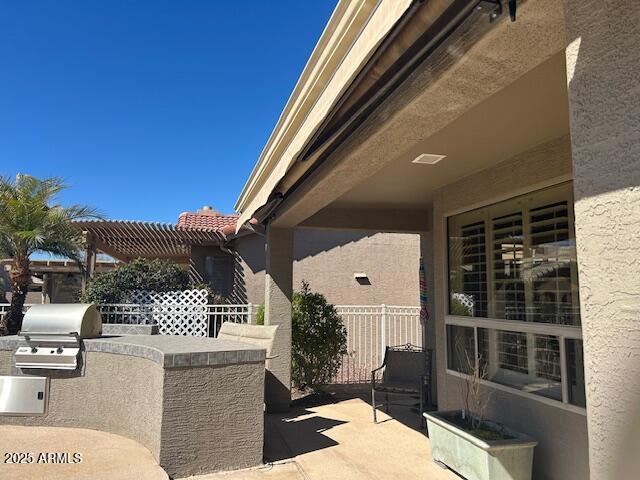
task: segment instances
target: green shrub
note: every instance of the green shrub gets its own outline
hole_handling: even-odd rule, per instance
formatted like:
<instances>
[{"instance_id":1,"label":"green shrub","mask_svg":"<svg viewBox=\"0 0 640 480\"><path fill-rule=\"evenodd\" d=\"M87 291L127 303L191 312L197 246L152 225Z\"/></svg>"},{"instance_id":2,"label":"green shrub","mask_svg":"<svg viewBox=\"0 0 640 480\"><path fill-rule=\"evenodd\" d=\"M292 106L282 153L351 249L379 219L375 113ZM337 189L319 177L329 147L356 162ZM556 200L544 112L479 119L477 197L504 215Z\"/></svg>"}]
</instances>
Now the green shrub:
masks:
<instances>
[{"instance_id":1,"label":"green shrub","mask_svg":"<svg viewBox=\"0 0 640 480\"><path fill-rule=\"evenodd\" d=\"M258 306L258 307L255 314L255 319L256 325L264 325L265 308L264 304L262 304Z\"/></svg>"},{"instance_id":2,"label":"green shrub","mask_svg":"<svg viewBox=\"0 0 640 480\"><path fill-rule=\"evenodd\" d=\"M192 289L203 290L207 290L208 293L207 298L208 304L217 305L222 305L230 303L228 298L220 293L213 290L209 285L204 283L199 282L191 284L188 288Z\"/></svg>"},{"instance_id":3,"label":"green shrub","mask_svg":"<svg viewBox=\"0 0 640 480\"><path fill-rule=\"evenodd\" d=\"M450 314L460 316L471 316L472 312L470 308L462 303L459 299L455 297L451 297L450 302Z\"/></svg>"},{"instance_id":4,"label":"green shrub","mask_svg":"<svg viewBox=\"0 0 640 480\"><path fill-rule=\"evenodd\" d=\"M122 303L127 301L127 294L132 291L140 290L158 292L182 290L190 288L190 282L188 274L175 263L167 260L157 260L138 259L129 263L119 266L111 271L97 274L88 284L85 291L81 296L80 301L88 303Z\"/></svg>"},{"instance_id":5,"label":"green shrub","mask_svg":"<svg viewBox=\"0 0 640 480\"><path fill-rule=\"evenodd\" d=\"M310 291L308 283L303 280L301 291L295 293L293 297L292 328L292 384L299 389L310 389L316 391L321 386L330 382L337 372L341 365L343 355L347 353L346 345L347 335L341 319L333 305L329 304L324 296Z\"/></svg>"}]
</instances>

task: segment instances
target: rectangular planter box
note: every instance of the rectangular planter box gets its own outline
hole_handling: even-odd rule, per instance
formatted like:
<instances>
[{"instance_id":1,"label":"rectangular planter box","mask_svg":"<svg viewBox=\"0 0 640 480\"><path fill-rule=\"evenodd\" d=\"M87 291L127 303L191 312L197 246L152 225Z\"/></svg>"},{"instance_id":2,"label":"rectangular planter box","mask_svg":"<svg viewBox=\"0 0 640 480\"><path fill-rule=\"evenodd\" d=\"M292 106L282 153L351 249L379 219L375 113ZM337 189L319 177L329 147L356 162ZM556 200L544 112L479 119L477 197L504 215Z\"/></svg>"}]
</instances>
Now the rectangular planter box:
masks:
<instances>
[{"instance_id":1,"label":"rectangular planter box","mask_svg":"<svg viewBox=\"0 0 640 480\"><path fill-rule=\"evenodd\" d=\"M480 439L463 430L455 424L451 420L460 414L461 411L425 412L433 459L445 464L452 470L469 480L531 480L532 472L533 452L537 442L528 436L504 427L500 426L501 431L514 438L502 440L488 441ZM484 423L498 427L490 422Z\"/></svg>"}]
</instances>

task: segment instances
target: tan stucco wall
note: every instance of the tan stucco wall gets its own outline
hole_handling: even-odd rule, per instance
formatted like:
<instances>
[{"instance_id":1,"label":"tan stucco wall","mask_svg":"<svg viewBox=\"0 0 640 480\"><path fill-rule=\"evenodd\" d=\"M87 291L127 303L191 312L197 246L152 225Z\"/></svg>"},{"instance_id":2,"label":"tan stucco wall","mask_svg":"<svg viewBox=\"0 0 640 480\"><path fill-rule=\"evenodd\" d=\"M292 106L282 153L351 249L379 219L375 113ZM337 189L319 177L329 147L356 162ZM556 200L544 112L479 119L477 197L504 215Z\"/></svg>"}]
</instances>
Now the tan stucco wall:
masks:
<instances>
[{"instance_id":1,"label":"tan stucco wall","mask_svg":"<svg viewBox=\"0 0 640 480\"><path fill-rule=\"evenodd\" d=\"M418 272L420 253L420 236L416 234L374 233L361 233L342 231L327 231L312 229L299 229L295 231L293 277L294 289L298 289L303 279L309 282L312 289L325 295L330 302L336 304L353 304L370 305L374 304L419 305ZM233 248L239 253L241 268L238 288L250 303L259 304L264 303L264 237L252 235L237 240ZM361 285L354 279L354 273L367 273L371 285Z\"/></svg>"},{"instance_id":2,"label":"tan stucco wall","mask_svg":"<svg viewBox=\"0 0 640 480\"><path fill-rule=\"evenodd\" d=\"M207 278L206 265L206 260L208 256L225 257L229 259L229 269L226 278L226 283L223 279L224 275L216 280L221 283L217 287L218 290L231 292L233 288L233 283L234 255L227 252L216 246L197 246L195 245L191 247L191 253L189 271L193 280L204 283L209 283L212 287L216 288L216 285L211 283L213 279Z\"/></svg>"},{"instance_id":3,"label":"tan stucco wall","mask_svg":"<svg viewBox=\"0 0 640 480\"><path fill-rule=\"evenodd\" d=\"M88 351L84 375L77 376L76 372L48 372L50 383L48 410L45 416L0 416L0 424L87 428L119 434L135 440L149 449L161 466L173 477L182 477L222 470L230 470L259 465L262 461L263 431L264 362L166 369L154 361L133 356ZM13 350L0 350L0 375L17 374L13 371Z\"/></svg>"},{"instance_id":4,"label":"tan stucco wall","mask_svg":"<svg viewBox=\"0 0 640 480\"><path fill-rule=\"evenodd\" d=\"M593 0L565 0L568 42L567 63L574 173L576 231L586 370L591 476L593 480L638 478L640 470L640 193L640 1L610 3Z\"/></svg>"},{"instance_id":5,"label":"tan stucco wall","mask_svg":"<svg viewBox=\"0 0 640 480\"><path fill-rule=\"evenodd\" d=\"M28 292L25 299L25 304L38 304L42 303L42 296L41 292ZM5 295L4 300L0 294L0 303L11 303L12 294L9 290Z\"/></svg>"},{"instance_id":6,"label":"tan stucco wall","mask_svg":"<svg viewBox=\"0 0 640 480\"><path fill-rule=\"evenodd\" d=\"M518 155L495 167L469 176L434 193L434 222L433 226L434 258L435 321L437 340L437 359L438 407L442 410L460 407L461 386L458 378L446 373L445 312L447 301L447 279L446 215L470 209L505 199L570 178L572 170L570 140L565 136L534 148ZM531 435L540 442L534 454L534 478L541 480L561 479L566 480L583 480L589 477L586 415L572 412L512 393L492 389L490 418L503 422Z\"/></svg>"},{"instance_id":7,"label":"tan stucco wall","mask_svg":"<svg viewBox=\"0 0 640 480\"><path fill-rule=\"evenodd\" d=\"M118 434L134 439L149 449L158 460L160 452L160 431L162 408L163 367L147 359L130 356L93 352L89 352L84 376L65 378L66 373L52 373L48 411L44 417L18 417L0 416L0 423L5 424L74 427L89 428ZM0 375L11 375L12 351L0 351Z\"/></svg>"},{"instance_id":8,"label":"tan stucco wall","mask_svg":"<svg viewBox=\"0 0 640 480\"><path fill-rule=\"evenodd\" d=\"M267 364L268 370L265 379L265 399L267 412L285 412L289 410L291 399L291 378L292 318L293 273L292 265L294 238L294 233L292 229L280 229L268 227L266 234L267 249L266 256L264 319L265 325L276 326L277 330L273 343L271 353L273 357Z\"/></svg>"},{"instance_id":9,"label":"tan stucco wall","mask_svg":"<svg viewBox=\"0 0 640 480\"><path fill-rule=\"evenodd\" d=\"M264 237L257 234L252 234L238 239L233 242L232 248L237 254L238 274L234 285L235 297L236 303L247 303L260 304L264 303L264 297L265 289L264 285L266 258L266 246Z\"/></svg>"},{"instance_id":10,"label":"tan stucco wall","mask_svg":"<svg viewBox=\"0 0 640 480\"><path fill-rule=\"evenodd\" d=\"M160 451L160 463L171 477L183 477L208 473L212 471L239 469L255 466L262 463L263 433L264 362L212 366L184 369L169 369L165 371L162 423L163 440Z\"/></svg>"}]
</instances>

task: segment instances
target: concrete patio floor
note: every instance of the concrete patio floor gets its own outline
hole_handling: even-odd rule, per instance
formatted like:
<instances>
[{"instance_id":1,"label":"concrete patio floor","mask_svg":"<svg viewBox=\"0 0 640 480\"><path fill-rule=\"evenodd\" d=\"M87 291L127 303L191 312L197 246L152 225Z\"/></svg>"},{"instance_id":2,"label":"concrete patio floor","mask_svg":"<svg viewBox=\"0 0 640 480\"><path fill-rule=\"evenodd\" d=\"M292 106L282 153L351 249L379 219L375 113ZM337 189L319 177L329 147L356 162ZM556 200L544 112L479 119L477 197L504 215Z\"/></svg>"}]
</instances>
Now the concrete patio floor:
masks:
<instances>
[{"instance_id":1,"label":"concrete patio floor","mask_svg":"<svg viewBox=\"0 0 640 480\"><path fill-rule=\"evenodd\" d=\"M394 407L391 418L380 411L378 424L372 424L371 407L365 400L366 393L360 397L351 395L336 395L334 403L317 406L295 408L288 414L268 415L266 429L265 466L243 471L216 474L190 478L190 480L388 480L396 479L449 480L460 480L459 476L439 466L431 459L429 441L424 430L417 430L417 414L404 407Z\"/></svg>"},{"instance_id":2,"label":"concrete patio floor","mask_svg":"<svg viewBox=\"0 0 640 480\"><path fill-rule=\"evenodd\" d=\"M0 451L2 455L0 466L0 479L5 480L126 480L132 479L141 480L167 480L168 476L156 462L150 451L137 442L121 436L93 430L70 428L44 427L0 426ZM33 463L5 464L5 453L30 452L33 456ZM83 461L76 463L66 463L66 459L46 455L50 453L68 453L70 458L75 453L79 453ZM55 463L61 460L65 463Z\"/></svg>"},{"instance_id":3,"label":"concrete patio floor","mask_svg":"<svg viewBox=\"0 0 640 480\"><path fill-rule=\"evenodd\" d=\"M331 403L293 408L288 414L266 415L265 465L251 469L188 478L194 480L388 480L396 479L447 480L461 480L458 476L434 463L430 455L429 441L424 431L417 429L417 414L406 407L394 407L391 418L380 411L378 424L372 424L371 409L366 391L357 396L352 392L335 394ZM38 463L13 465L0 463L0 480L60 479L71 480L89 479L94 480L167 480L167 475L158 465L149 451L136 442L120 436L94 430L42 427L0 426L0 452L80 452L83 459L82 463L51 464Z\"/></svg>"}]
</instances>

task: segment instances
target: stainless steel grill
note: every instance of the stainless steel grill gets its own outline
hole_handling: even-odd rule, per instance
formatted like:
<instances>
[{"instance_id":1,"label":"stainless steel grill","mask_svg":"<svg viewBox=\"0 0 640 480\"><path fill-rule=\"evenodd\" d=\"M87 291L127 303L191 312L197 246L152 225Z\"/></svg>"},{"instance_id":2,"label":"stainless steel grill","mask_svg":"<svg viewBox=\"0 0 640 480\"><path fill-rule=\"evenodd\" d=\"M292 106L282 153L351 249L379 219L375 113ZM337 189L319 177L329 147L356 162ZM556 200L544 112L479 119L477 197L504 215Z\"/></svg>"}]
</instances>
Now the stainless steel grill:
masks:
<instances>
[{"instance_id":1,"label":"stainless steel grill","mask_svg":"<svg viewBox=\"0 0 640 480\"><path fill-rule=\"evenodd\" d=\"M15 353L15 366L24 369L48 369L73 370L78 367L78 359L83 339L101 336L102 328L101 315L93 304L44 304L31 306L25 315L19 335L25 338L27 346L19 346Z\"/></svg>"}]
</instances>

